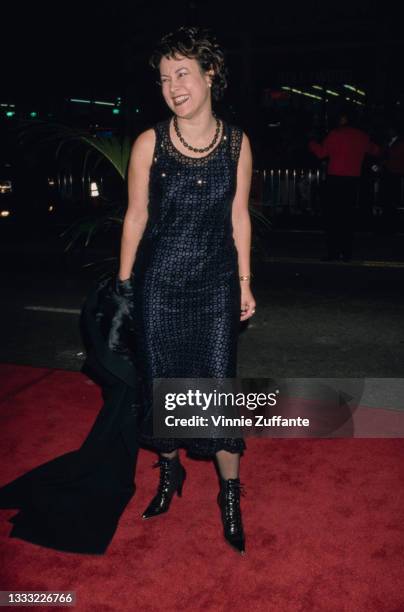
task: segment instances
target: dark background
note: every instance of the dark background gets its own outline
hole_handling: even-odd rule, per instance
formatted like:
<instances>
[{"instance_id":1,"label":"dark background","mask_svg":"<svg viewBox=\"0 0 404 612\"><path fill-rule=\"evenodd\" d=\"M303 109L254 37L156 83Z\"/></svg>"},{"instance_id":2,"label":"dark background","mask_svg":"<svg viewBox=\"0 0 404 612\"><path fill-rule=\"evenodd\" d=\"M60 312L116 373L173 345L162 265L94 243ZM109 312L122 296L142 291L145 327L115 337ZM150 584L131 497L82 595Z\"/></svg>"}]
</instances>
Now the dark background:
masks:
<instances>
[{"instance_id":1,"label":"dark background","mask_svg":"<svg viewBox=\"0 0 404 612\"><path fill-rule=\"evenodd\" d=\"M264 3L255 1L244 3L202 1L152 2L79 2L75 1L51 3L37 2L18 4L6 3L2 8L2 95L19 105L20 109L31 106L41 112L67 113L62 101L70 97L89 97L107 99L122 96L140 110L140 117L132 118L136 128L153 122L166 113L155 81L155 76L146 63L153 47L161 35L182 25L200 25L212 28L225 49L230 73L229 89L222 106L230 113L230 107L243 127L258 136L276 104L271 105L265 90L275 90L283 85L297 86L315 82L338 86L343 82L352 82L367 89L367 115L398 113L404 90L402 64L404 37L400 4L354 0L335 3L317 1Z\"/></svg>"}]
</instances>

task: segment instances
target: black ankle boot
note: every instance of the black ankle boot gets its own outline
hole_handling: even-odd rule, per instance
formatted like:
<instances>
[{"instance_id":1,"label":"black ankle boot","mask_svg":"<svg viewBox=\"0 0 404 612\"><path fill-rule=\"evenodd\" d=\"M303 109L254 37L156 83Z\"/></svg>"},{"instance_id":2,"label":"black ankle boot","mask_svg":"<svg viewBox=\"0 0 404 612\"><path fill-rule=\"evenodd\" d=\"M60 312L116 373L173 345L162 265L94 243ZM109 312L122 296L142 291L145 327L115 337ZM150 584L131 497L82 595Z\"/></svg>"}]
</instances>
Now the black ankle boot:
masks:
<instances>
[{"instance_id":1,"label":"black ankle boot","mask_svg":"<svg viewBox=\"0 0 404 612\"><path fill-rule=\"evenodd\" d=\"M221 509L222 519L224 531L224 536L228 543L239 552L245 554L245 540L241 516L240 501L240 494L242 490L242 486L239 479L220 480L220 491L218 497L218 502Z\"/></svg>"},{"instance_id":2,"label":"black ankle boot","mask_svg":"<svg viewBox=\"0 0 404 612\"><path fill-rule=\"evenodd\" d=\"M183 485L186 477L186 472L184 468L181 464L178 455L172 459L161 457L154 467L160 466L160 480L157 492L142 516L144 520L158 515L168 511L172 498L175 492L181 497Z\"/></svg>"}]
</instances>

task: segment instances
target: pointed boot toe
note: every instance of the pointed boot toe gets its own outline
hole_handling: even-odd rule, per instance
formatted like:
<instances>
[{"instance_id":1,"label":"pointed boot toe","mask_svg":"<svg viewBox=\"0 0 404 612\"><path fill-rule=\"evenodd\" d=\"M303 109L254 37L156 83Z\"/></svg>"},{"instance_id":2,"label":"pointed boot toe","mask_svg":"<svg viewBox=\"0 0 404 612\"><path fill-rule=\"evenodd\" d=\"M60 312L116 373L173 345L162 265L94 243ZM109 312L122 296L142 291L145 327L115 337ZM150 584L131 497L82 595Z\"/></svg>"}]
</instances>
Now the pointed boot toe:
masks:
<instances>
[{"instance_id":1,"label":"pointed boot toe","mask_svg":"<svg viewBox=\"0 0 404 612\"><path fill-rule=\"evenodd\" d=\"M228 535L226 536L225 534L225 538L229 545L243 556L245 553L245 540L244 536L238 537L232 537Z\"/></svg>"},{"instance_id":2,"label":"pointed boot toe","mask_svg":"<svg viewBox=\"0 0 404 612\"><path fill-rule=\"evenodd\" d=\"M168 511L173 496L175 492L181 498L183 485L186 477L186 472L184 468L181 464L178 457L171 459L161 457L154 467L160 467L160 480L157 492L142 515L143 520L155 517Z\"/></svg>"},{"instance_id":3,"label":"pointed boot toe","mask_svg":"<svg viewBox=\"0 0 404 612\"><path fill-rule=\"evenodd\" d=\"M230 546L241 554L245 554L245 539L242 521L240 505L240 496L242 489L239 479L231 479L225 480L221 479L220 490L218 497L218 502L221 510L224 538Z\"/></svg>"}]
</instances>

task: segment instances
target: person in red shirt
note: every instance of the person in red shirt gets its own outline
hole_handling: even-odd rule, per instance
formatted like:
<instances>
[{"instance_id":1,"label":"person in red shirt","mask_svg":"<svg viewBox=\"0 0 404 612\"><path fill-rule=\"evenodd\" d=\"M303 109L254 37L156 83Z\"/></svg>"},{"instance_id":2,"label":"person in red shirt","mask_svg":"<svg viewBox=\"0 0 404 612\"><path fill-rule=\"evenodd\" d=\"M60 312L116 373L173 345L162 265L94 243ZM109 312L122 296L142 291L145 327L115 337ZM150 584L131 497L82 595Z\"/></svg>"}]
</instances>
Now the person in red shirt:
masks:
<instances>
[{"instance_id":1,"label":"person in red shirt","mask_svg":"<svg viewBox=\"0 0 404 612\"><path fill-rule=\"evenodd\" d=\"M350 125L348 111L344 110L339 115L338 126L330 131L322 143L311 140L309 144L309 150L321 159L329 158L325 193L324 216L327 250L327 255L322 259L329 261L341 258L345 261L349 261L352 257L354 218L353 212L358 196L359 179L361 175L363 161L366 154L377 156L381 154L381 148L371 141L367 133Z\"/></svg>"}]
</instances>

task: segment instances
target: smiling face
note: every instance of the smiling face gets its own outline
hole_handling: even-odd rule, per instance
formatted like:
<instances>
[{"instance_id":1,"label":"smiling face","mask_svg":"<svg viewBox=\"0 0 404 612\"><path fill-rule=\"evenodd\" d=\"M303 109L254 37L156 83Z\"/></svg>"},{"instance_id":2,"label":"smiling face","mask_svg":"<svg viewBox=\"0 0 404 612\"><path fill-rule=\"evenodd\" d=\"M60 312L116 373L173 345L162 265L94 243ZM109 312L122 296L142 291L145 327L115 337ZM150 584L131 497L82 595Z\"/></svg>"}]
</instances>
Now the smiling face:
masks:
<instances>
[{"instance_id":1,"label":"smiling face","mask_svg":"<svg viewBox=\"0 0 404 612\"><path fill-rule=\"evenodd\" d=\"M160 80L162 87L162 94L168 106L174 113L180 117L189 118L196 115L203 108L208 105L210 109L211 101L211 96L209 84L211 84L213 71L204 72L196 59L192 59L181 56L177 56L174 58L169 58L163 57L160 63Z\"/></svg>"}]
</instances>

